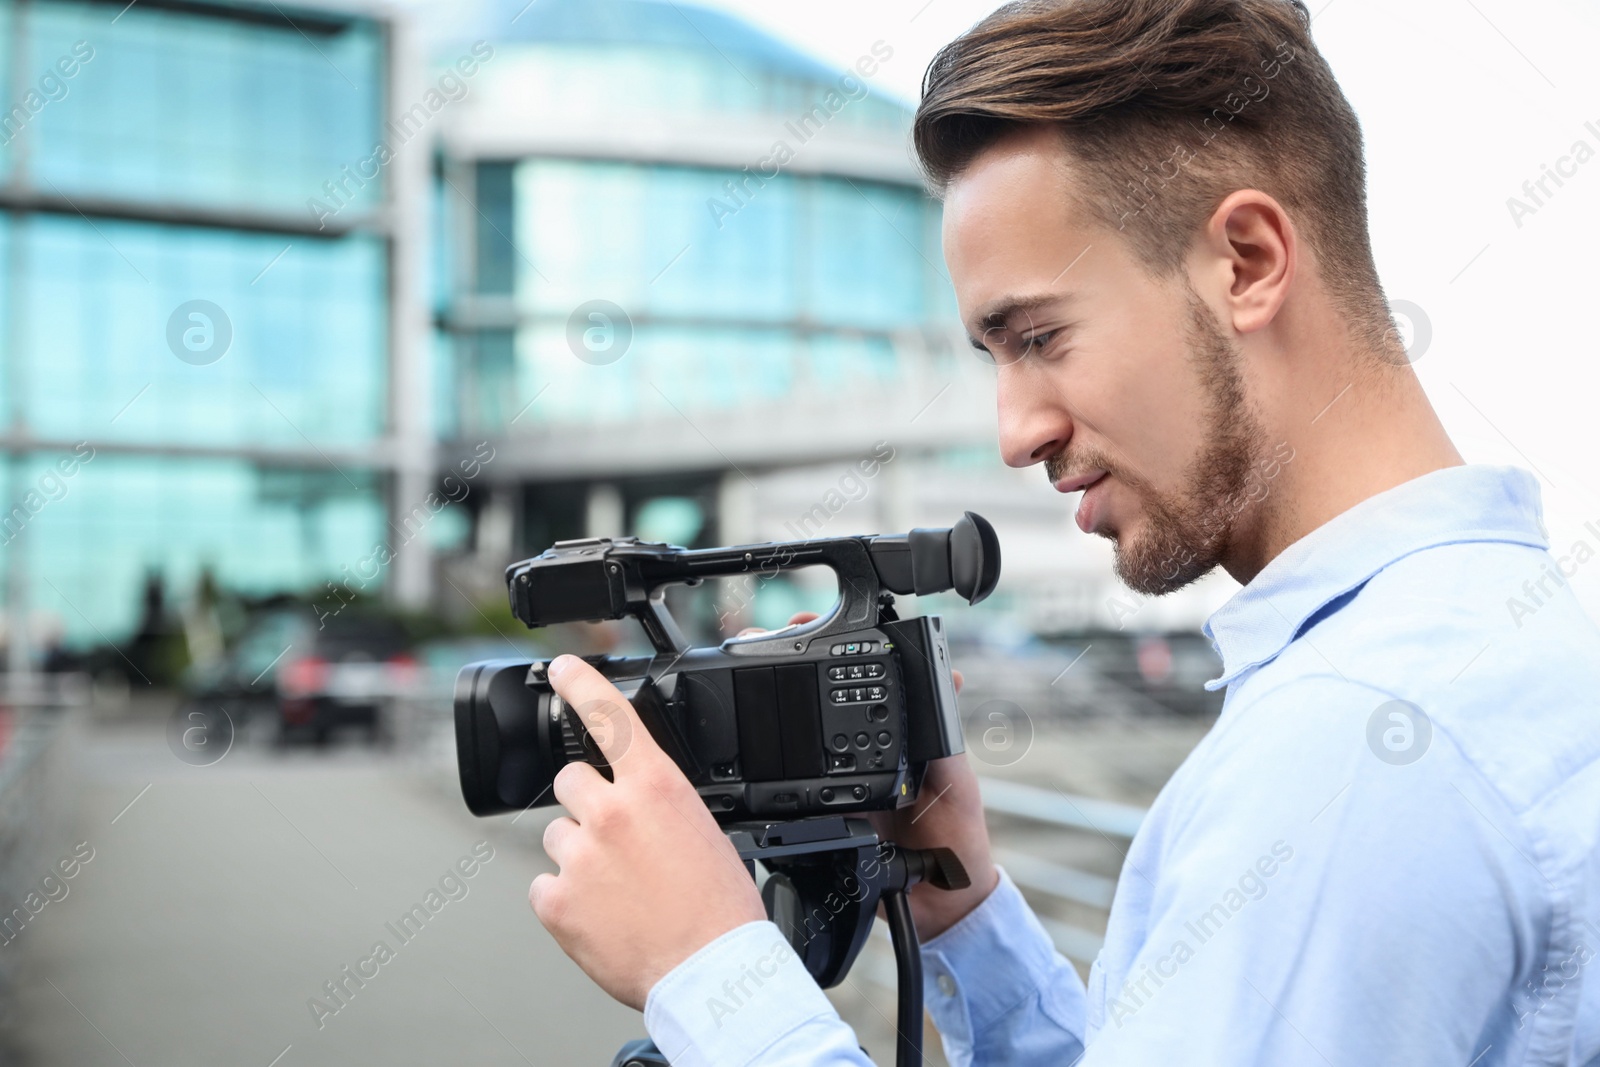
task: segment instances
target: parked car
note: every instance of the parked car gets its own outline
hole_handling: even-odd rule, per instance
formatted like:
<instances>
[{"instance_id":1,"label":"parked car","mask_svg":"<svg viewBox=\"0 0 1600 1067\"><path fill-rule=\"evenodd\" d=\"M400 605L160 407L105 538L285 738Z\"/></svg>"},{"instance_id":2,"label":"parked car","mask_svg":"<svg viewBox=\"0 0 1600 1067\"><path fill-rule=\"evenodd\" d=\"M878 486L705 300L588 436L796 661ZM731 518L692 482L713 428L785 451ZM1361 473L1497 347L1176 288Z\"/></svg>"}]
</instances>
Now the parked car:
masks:
<instances>
[{"instance_id":1,"label":"parked car","mask_svg":"<svg viewBox=\"0 0 1600 1067\"><path fill-rule=\"evenodd\" d=\"M305 739L324 744L335 730L347 726L361 727L372 741L385 737L385 717L392 702L420 681L420 672L404 629L392 618L352 609L320 619L304 607L274 607L254 620L229 653L212 668L190 672L187 702L205 711L226 710L237 728L263 714L274 720L280 741Z\"/></svg>"}]
</instances>

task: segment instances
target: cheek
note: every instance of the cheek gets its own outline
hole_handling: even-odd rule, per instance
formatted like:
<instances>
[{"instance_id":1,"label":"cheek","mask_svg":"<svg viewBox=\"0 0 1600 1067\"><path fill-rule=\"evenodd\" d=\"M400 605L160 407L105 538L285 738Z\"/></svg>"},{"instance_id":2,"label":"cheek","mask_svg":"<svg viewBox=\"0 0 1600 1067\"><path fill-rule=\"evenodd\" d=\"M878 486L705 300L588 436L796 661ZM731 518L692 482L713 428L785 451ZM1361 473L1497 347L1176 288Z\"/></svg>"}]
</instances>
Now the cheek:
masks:
<instances>
[{"instance_id":1,"label":"cheek","mask_svg":"<svg viewBox=\"0 0 1600 1067\"><path fill-rule=\"evenodd\" d=\"M1209 435L1203 392L1187 347L1173 327L1174 320L1151 314L1119 337L1103 417L1107 433L1126 463L1130 463L1147 483L1162 493L1179 489L1185 472L1196 454L1203 450Z\"/></svg>"}]
</instances>

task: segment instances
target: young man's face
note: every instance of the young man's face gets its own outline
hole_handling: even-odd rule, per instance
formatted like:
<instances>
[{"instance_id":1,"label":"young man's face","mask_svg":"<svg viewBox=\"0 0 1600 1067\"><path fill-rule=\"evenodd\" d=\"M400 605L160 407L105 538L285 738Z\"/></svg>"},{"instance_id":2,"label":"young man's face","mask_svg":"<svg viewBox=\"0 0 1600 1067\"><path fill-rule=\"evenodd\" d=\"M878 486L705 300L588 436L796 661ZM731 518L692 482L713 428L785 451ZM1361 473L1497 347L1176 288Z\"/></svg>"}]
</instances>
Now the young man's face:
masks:
<instances>
[{"instance_id":1,"label":"young man's face","mask_svg":"<svg viewBox=\"0 0 1600 1067\"><path fill-rule=\"evenodd\" d=\"M997 365L1000 440L1003 457L1013 467L1044 463L1046 476L1063 492L1075 492L1098 474L1079 507L1079 526L1115 541L1116 573L1130 588L1155 596L1187 585L1223 562L1261 478L1251 471L1270 462L1266 435L1248 408L1237 348L1184 276L1168 281L1151 277L1121 234L1094 221L1068 184L1068 157L1052 132L1032 131L1007 138L983 152L947 191L944 219L945 253L965 327Z\"/></svg>"}]
</instances>

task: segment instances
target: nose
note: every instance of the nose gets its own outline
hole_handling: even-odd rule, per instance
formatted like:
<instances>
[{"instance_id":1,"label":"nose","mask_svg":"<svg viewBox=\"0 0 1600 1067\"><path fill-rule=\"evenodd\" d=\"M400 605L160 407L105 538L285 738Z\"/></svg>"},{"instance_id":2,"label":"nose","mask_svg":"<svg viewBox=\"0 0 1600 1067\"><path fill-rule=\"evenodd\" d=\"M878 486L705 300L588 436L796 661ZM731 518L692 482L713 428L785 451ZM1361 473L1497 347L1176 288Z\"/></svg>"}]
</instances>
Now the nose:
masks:
<instances>
[{"instance_id":1,"label":"nose","mask_svg":"<svg viewBox=\"0 0 1600 1067\"><path fill-rule=\"evenodd\" d=\"M1003 460L1010 466L1020 468L1036 465L1063 451L1073 432L1072 418L1039 374L1022 373L1029 368L1019 365L1001 368L998 375L997 398L1000 446Z\"/></svg>"}]
</instances>

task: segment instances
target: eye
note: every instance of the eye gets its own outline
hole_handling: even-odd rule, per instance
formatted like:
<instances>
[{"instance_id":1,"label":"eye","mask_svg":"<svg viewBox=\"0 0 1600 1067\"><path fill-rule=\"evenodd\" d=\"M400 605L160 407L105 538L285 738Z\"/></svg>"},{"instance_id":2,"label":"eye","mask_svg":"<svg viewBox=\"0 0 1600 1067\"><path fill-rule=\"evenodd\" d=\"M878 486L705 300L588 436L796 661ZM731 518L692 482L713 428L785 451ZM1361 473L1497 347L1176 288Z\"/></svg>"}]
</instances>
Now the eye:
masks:
<instances>
[{"instance_id":1,"label":"eye","mask_svg":"<svg viewBox=\"0 0 1600 1067\"><path fill-rule=\"evenodd\" d=\"M986 329L981 340L974 345L980 359L992 366L1006 366L1018 361L1027 355L1026 343L1002 324L996 324Z\"/></svg>"},{"instance_id":2,"label":"eye","mask_svg":"<svg viewBox=\"0 0 1600 1067\"><path fill-rule=\"evenodd\" d=\"M1059 331L1053 330L1035 334L1021 340L1022 349L1026 353L1033 353L1042 352L1052 339L1056 337Z\"/></svg>"}]
</instances>

